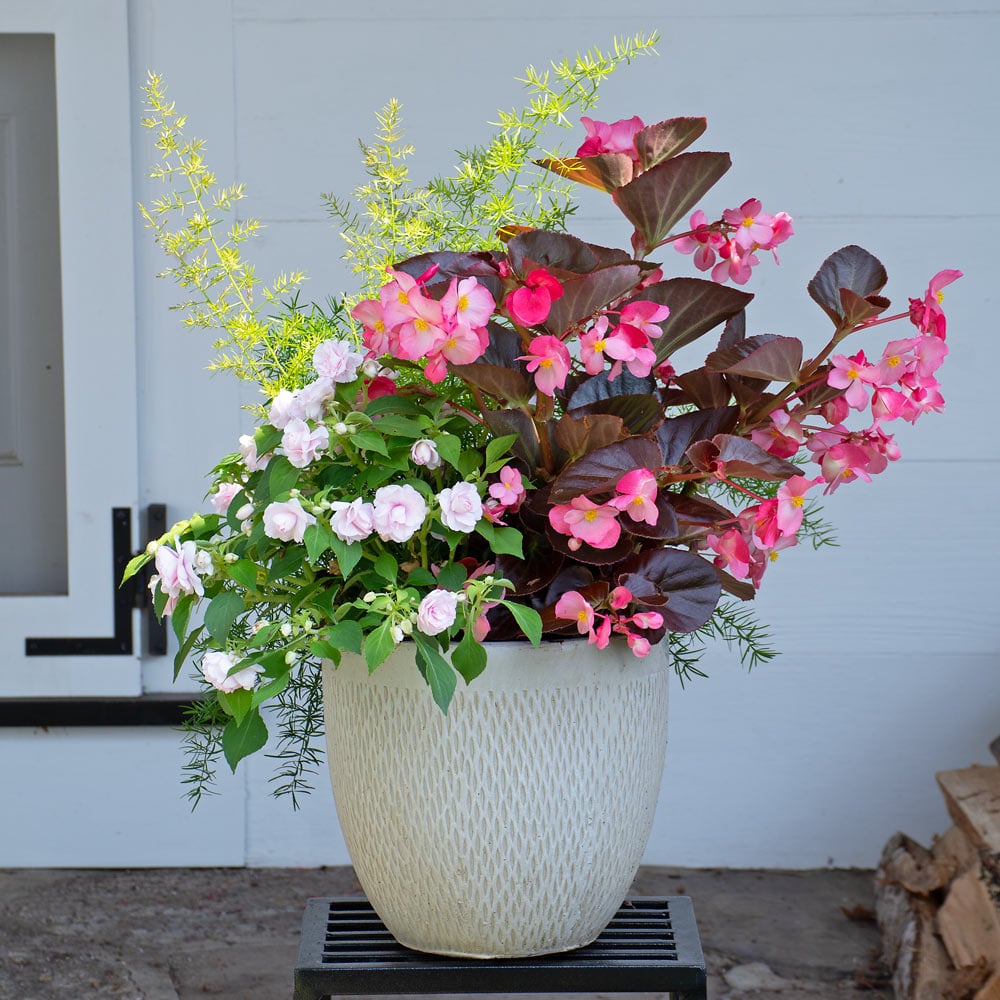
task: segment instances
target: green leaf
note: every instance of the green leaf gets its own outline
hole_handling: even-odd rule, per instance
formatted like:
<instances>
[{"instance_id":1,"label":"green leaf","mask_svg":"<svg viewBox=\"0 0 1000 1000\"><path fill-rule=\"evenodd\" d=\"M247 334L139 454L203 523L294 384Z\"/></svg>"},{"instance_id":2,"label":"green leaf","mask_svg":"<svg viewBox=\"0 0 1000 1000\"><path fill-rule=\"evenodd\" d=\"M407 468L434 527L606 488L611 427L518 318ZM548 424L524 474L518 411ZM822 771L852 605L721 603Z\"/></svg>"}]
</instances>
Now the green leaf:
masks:
<instances>
[{"instance_id":1,"label":"green leaf","mask_svg":"<svg viewBox=\"0 0 1000 1000\"><path fill-rule=\"evenodd\" d=\"M521 629L532 644L536 647L540 645L542 630L542 620L537 611L522 604L506 600L502 600L498 602L508 609Z\"/></svg>"},{"instance_id":2,"label":"green leaf","mask_svg":"<svg viewBox=\"0 0 1000 1000\"><path fill-rule=\"evenodd\" d=\"M422 665L425 679L429 685L435 702L446 715L457 685L457 679L455 669L443 656L435 644L420 633L414 632L413 637L418 649L418 665Z\"/></svg>"},{"instance_id":3,"label":"green leaf","mask_svg":"<svg viewBox=\"0 0 1000 1000\"><path fill-rule=\"evenodd\" d=\"M363 643L363 634L361 628L355 620L345 620L327 628L324 634L328 641L339 649L361 655Z\"/></svg>"},{"instance_id":4,"label":"green leaf","mask_svg":"<svg viewBox=\"0 0 1000 1000\"><path fill-rule=\"evenodd\" d=\"M451 657L452 664L464 679L468 683L480 675L485 668L487 661L487 653L482 644L475 639L471 629L467 629L460 643L452 650Z\"/></svg>"},{"instance_id":5,"label":"green leaf","mask_svg":"<svg viewBox=\"0 0 1000 1000\"><path fill-rule=\"evenodd\" d=\"M217 697L224 710L236 720L237 724L241 723L251 709L252 693L242 688L238 688L231 692L217 691Z\"/></svg>"},{"instance_id":6,"label":"green leaf","mask_svg":"<svg viewBox=\"0 0 1000 1000\"><path fill-rule=\"evenodd\" d=\"M251 692L252 696L251 708L256 708L264 702L280 694L287 686L290 680L290 670L282 675L267 683L262 685Z\"/></svg>"},{"instance_id":7,"label":"green leaf","mask_svg":"<svg viewBox=\"0 0 1000 1000\"><path fill-rule=\"evenodd\" d=\"M450 434L442 434L433 440L441 459L457 470L458 469L461 456L461 441L457 436Z\"/></svg>"},{"instance_id":8,"label":"green leaf","mask_svg":"<svg viewBox=\"0 0 1000 1000\"><path fill-rule=\"evenodd\" d=\"M121 582L123 583L130 578L154 557L149 552L142 552L131 559L124 570Z\"/></svg>"},{"instance_id":9,"label":"green leaf","mask_svg":"<svg viewBox=\"0 0 1000 1000\"><path fill-rule=\"evenodd\" d=\"M359 562L363 554L363 547L360 542L346 543L333 534L329 545L337 560L342 576L347 578Z\"/></svg>"},{"instance_id":10,"label":"green leaf","mask_svg":"<svg viewBox=\"0 0 1000 1000\"><path fill-rule=\"evenodd\" d=\"M209 633L220 646L225 646L232 626L244 609L244 603L241 595L233 591L223 591L212 599L206 610L204 622Z\"/></svg>"},{"instance_id":11,"label":"green leaf","mask_svg":"<svg viewBox=\"0 0 1000 1000\"><path fill-rule=\"evenodd\" d=\"M300 547L289 547L278 557L271 561L268 573L268 582L273 582L292 575L298 571L305 558L305 554Z\"/></svg>"},{"instance_id":12,"label":"green leaf","mask_svg":"<svg viewBox=\"0 0 1000 1000\"><path fill-rule=\"evenodd\" d=\"M257 498L260 504L269 503L288 493L297 482L301 471L292 466L285 456L275 456L269 462L263 473L261 481L258 487Z\"/></svg>"},{"instance_id":13,"label":"green leaf","mask_svg":"<svg viewBox=\"0 0 1000 1000\"><path fill-rule=\"evenodd\" d=\"M332 547L333 532L324 524L320 522L308 526L305 530L303 538L310 563L316 563L326 550Z\"/></svg>"},{"instance_id":14,"label":"green leaf","mask_svg":"<svg viewBox=\"0 0 1000 1000\"><path fill-rule=\"evenodd\" d=\"M351 435L351 441L358 448L367 451L374 451L384 456L388 457L388 448L385 441L379 433L369 429L363 429Z\"/></svg>"},{"instance_id":15,"label":"green leaf","mask_svg":"<svg viewBox=\"0 0 1000 1000\"><path fill-rule=\"evenodd\" d=\"M391 632L391 621L387 619L365 636L363 648L364 656L370 673L374 672L377 667L388 658L395 648L395 644Z\"/></svg>"},{"instance_id":16,"label":"green leaf","mask_svg":"<svg viewBox=\"0 0 1000 1000\"><path fill-rule=\"evenodd\" d=\"M398 574L398 564L395 558L387 552L382 552L375 561L373 568L376 574L386 581L392 583L396 581Z\"/></svg>"},{"instance_id":17,"label":"green leaf","mask_svg":"<svg viewBox=\"0 0 1000 1000\"><path fill-rule=\"evenodd\" d=\"M178 600L171 617L171 624L176 637L180 643L184 642L191 611L196 600L195 595L185 595Z\"/></svg>"},{"instance_id":18,"label":"green leaf","mask_svg":"<svg viewBox=\"0 0 1000 1000\"><path fill-rule=\"evenodd\" d=\"M497 526L485 519L481 519L476 526L476 532L486 539L493 555L509 554L519 558L523 557L523 539L520 531L514 528Z\"/></svg>"},{"instance_id":19,"label":"green leaf","mask_svg":"<svg viewBox=\"0 0 1000 1000\"><path fill-rule=\"evenodd\" d=\"M221 738L223 753L234 774L239 761L266 745L268 735L266 727L257 709L252 709L239 724L233 719L226 725Z\"/></svg>"},{"instance_id":20,"label":"green leaf","mask_svg":"<svg viewBox=\"0 0 1000 1000\"><path fill-rule=\"evenodd\" d=\"M417 587L435 587L437 584L437 579L431 571L419 565L409 573L406 578L407 585Z\"/></svg>"},{"instance_id":21,"label":"green leaf","mask_svg":"<svg viewBox=\"0 0 1000 1000\"><path fill-rule=\"evenodd\" d=\"M425 437L427 428L419 421L402 416L389 414L383 417L378 421L379 433L385 436L391 436L420 439Z\"/></svg>"},{"instance_id":22,"label":"green leaf","mask_svg":"<svg viewBox=\"0 0 1000 1000\"><path fill-rule=\"evenodd\" d=\"M173 679L176 680L185 661L188 657L197 639L204 629L204 625L198 625L187 637L175 655L174 660L174 664Z\"/></svg>"},{"instance_id":23,"label":"green leaf","mask_svg":"<svg viewBox=\"0 0 1000 1000\"><path fill-rule=\"evenodd\" d=\"M441 567L436 580L436 584L443 589L455 592L459 592L467 580L468 572L465 566L460 563L449 563Z\"/></svg>"},{"instance_id":24,"label":"green leaf","mask_svg":"<svg viewBox=\"0 0 1000 1000\"><path fill-rule=\"evenodd\" d=\"M501 437L495 438L489 441L486 447L485 456L487 466L498 460L501 456L505 456L509 449L518 440L518 435L514 434L509 434Z\"/></svg>"},{"instance_id":25,"label":"green leaf","mask_svg":"<svg viewBox=\"0 0 1000 1000\"><path fill-rule=\"evenodd\" d=\"M246 559L242 559L232 564L227 564L226 569L229 576L249 591L255 591L257 586L257 566L253 561Z\"/></svg>"},{"instance_id":26,"label":"green leaf","mask_svg":"<svg viewBox=\"0 0 1000 1000\"><path fill-rule=\"evenodd\" d=\"M262 456L271 451L280 444L283 436L283 431L269 424L263 424L257 428L254 434L254 441L258 456Z\"/></svg>"}]
</instances>

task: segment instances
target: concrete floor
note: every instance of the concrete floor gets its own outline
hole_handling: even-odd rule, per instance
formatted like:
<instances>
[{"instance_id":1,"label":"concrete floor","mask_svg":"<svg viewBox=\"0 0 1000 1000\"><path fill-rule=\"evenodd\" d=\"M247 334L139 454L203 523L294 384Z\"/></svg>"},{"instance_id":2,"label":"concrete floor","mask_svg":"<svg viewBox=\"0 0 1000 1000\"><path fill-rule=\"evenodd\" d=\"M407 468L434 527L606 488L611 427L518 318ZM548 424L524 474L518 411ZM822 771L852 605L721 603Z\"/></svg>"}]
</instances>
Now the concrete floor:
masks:
<instances>
[{"instance_id":1,"label":"concrete floor","mask_svg":"<svg viewBox=\"0 0 1000 1000\"><path fill-rule=\"evenodd\" d=\"M311 869L0 870L0 1000L195 1000L287 1000L289 996L303 906L307 897L361 894L350 868ZM878 962L878 929L865 915L873 906L872 872L827 870L803 872L674 869L641 868L633 888L633 895L691 895L709 970L711 1000L848 1000L891 1000L892 991Z\"/></svg>"}]
</instances>

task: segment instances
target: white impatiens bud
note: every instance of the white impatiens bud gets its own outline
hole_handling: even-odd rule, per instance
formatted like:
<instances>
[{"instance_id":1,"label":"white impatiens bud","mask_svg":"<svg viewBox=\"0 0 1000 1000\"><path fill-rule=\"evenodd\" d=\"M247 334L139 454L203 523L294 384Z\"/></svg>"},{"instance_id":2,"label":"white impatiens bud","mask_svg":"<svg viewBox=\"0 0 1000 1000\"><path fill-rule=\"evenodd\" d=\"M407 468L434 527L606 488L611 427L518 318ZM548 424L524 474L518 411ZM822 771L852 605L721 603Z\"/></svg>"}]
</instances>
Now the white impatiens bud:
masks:
<instances>
[{"instance_id":1,"label":"white impatiens bud","mask_svg":"<svg viewBox=\"0 0 1000 1000\"><path fill-rule=\"evenodd\" d=\"M152 540L146 545L145 552L150 555L155 555L156 552L159 546L159 542L156 540Z\"/></svg>"},{"instance_id":2,"label":"white impatiens bud","mask_svg":"<svg viewBox=\"0 0 1000 1000\"><path fill-rule=\"evenodd\" d=\"M285 664L291 666L295 664L298 658L298 652L294 650L289 650L285 655L284 660Z\"/></svg>"},{"instance_id":3,"label":"white impatiens bud","mask_svg":"<svg viewBox=\"0 0 1000 1000\"><path fill-rule=\"evenodd\" d=\"M370 591L363 596L362 600L366 603L371 603L375 600L377 595L374 592Z\"/></svg>"},{"instance_id":4,"label":"white impatiens bud","mask_svg":"<svg viewBox=\"0 0 1000 1000\"><path fill-rule=\"evenodd\" d=\"M285 622L281 625L280 630L281 634L286 638L290 636L292 632L292 626L289 622Z\"/></svg>"},{"instance_id":5,"label":"white impatiens bud","mask_svg":"<svg viewBox=\"0 0 1000 1000\"><path fill-rule=\"evenodd\" d=\"M339 421L333 425L333 432L339 436L345 435L349 433L349 428L347 424L342 421Z\"/></svg>"},{"instance_id":6,"label":"white impatiens bud","mask_svg":"<svg viewBox=\"0 0 1000 1000\"><path fill-rule=\"evenodd\" d=\"M410 453L411 460L416 465L425 467L430 470L434 470L440 467L441 459L433 440L424 438L416 441L411 448Z\"/></svg>"},{"instance_id":7,"label":"white impatiens bud","mask_svg":"<svg viewBox=\"0 0 1000 1000\"><path fill-rule=\"evenodd\" d=\"M211 556L206 550L198 550L195 555L193 562L195 572L203 576L209 574L213 571L213 565Z\"/></svg>"},{"instance_id":8,"label":"white impatiens bud","mask_svg":"<svg viewBox=\"0 0 1000 1000\"><path fill-rule=\"evenodd\" d=\"M236 513L236 518L242 522L252 517L253 513L253 505L248 503L240 507Z\"/></svg>"},{"instance_id":9,"label":"white impatiens bud","mask_svg":"<svg viewBox=\"0 0 1000 1000\"><path fill-rule=\"evenodd\" d=\"M227 552L224 557L224 561L229 564L235 563L239 560L239 556L234 552Z\"/></svg>"},{"instance_id":10,"label":"white impatiens bud","mask_svg":"<svg viewBox=\"0 0 1000 1000\"><path fill-rule=\"evenodd\" d=\"M399 626L403 633L408 636L412 634L413 629L413 625L412 621L408 619L405 619L400 622Z\"/></svg>"},{"instance_id":11,"label":"white impatiens bud","mask_svg":"<svg viewBox=\"0 0 1000 1000\"><path fill-rule=\"evenodd\" d=\"M398 644L404 640L405 636L403 629L400 625L391 626L391 635L394 642Z\"/></svg>"},{"instance_id":12,"label":"white impatiens bud","mask_svg":"<svg viewBox=\"0 0 1000 1000\"><path fill-rule=\"evenodd\" d=\"M379 375L382 369L382 367L376 359L370 358L363 362L361 368L364 375L369 378L373 378Z\"/></svg>"}]
</instances>

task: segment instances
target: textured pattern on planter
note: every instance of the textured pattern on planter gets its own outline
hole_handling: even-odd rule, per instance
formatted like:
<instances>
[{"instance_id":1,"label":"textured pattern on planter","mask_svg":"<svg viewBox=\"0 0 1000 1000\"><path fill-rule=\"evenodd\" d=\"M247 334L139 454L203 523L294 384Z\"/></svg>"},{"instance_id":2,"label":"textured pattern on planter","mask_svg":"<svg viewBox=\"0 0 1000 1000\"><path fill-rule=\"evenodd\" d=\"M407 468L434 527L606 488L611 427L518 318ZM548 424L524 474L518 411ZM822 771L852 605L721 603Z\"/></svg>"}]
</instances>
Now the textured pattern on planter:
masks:
<instances>
[{"instance_id":1,"label":"textured pattern on planter","mask_svg":"<svg viewBox=\"0 0 1000 1000\"><path fill-rule=\"evenodd\" d=\"M376 911L400 942L421 950L474 957L518 956L565 950L592 942L618 909L637 869L651 829L665 750L668 668L657 650L645 661L636 661L627 649L599 652L582 642L546 643L538 653L518 644L490 645L490 666L469 688L461 682L447 718L436 708L404 645L370 679L362 662L349 656L338 670L326 669L327 734L331 774L340 822L359 880Z\"/></svg>"}]
</instances>

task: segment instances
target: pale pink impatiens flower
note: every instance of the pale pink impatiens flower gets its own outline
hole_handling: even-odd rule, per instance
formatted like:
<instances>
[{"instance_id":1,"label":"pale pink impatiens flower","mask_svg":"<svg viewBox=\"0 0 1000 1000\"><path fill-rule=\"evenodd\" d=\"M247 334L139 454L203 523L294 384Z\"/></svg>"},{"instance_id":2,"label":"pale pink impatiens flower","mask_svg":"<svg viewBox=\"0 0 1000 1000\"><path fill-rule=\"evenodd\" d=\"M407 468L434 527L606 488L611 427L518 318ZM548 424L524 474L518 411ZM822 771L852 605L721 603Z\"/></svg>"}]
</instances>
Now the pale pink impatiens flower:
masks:
<instances>
[{"instance_id":1,"label":"pale pink impatiens flower","mask_svg":"<svg viewBox=\"0 0 1000 1000\"><path fill-rule=\"evenodd\" d=\"M232 499L244 488L240 484L229 482L223 482L218 485L217 490L211 494L210 499L213 506L218 513L225 514L230 506Z\"/></svg>"},{"instance_id":2,"label":"pale pink impatiens flower","mask_svg":"<svg viewBox=\"0 0 1000 1000\"><path fill-rule=\"evenodd\" d=\"M324 424L312 429L303 419L292 419L285 427L282 439L282 447L289 462L296 468L305 468L329 447L329 432Z\"/></svg>"},{"instance_id":3,"label":"pale pink impatiens flower","mask_svg":"<svg viewBox=\"0 0 1000 1000\"><path fill-rule=\"evenodd\" d=\"M219 651L209 651L204 656L200 665L200 669L207 682L222 693L231 693L239 689L250 690L254 688L257 676L263 669L260 665L254 664L229 674L241 661L231 654Z\"/></svg>"},{"instance_id":4,"label":"pale pink impatiens flower","mask_svg":"<svg viewBox=\"0 0 1000 1000\"><path fill-rule=\"evenodd\" d=\"M383 541L406 542L423 526L427 511L425 498L414 487L407 485L390 485L381 487L374 493L373 512L375 530Z\"/></svg>"},{"instance_id":5,"label":"pale pink impatiens flower","mask_svg":"<svg viewBox=\"0 0 1000 1000\"><path fill-rule=\"evenodd\" d=\"M457 616L458 594L444 589L438 589L428 593L421 601L418 607L416 623L417 627L424 635L435 636L453 626Z\"/></svg>"},{"instance_id":6,"label":"pale pink impatiens flower","mask_svg":"<svg viewBox=\"0 0 1000 1000\"><path fill-rule=\"evenodd\" d=\"M357 370L364 359L363 355L357 351L351 342L333 338L318 343L313 354L313 366L317 374L322 378L329 378L335 383L352 383L357 377Z\"/></svg>"},{"instance_id":7,"label":"pale pink impatiens flower","mask_svg":"<svg viewBox=\"0 0 1000 1000\"><path fill-rule=\"evenodd\" d=\"M191 541L180 542L175 536L173 547L167 543L157 546L154 560L157 573L157 585L167 596L167 601L164 611L165 615L172 613L182 593L203 596L204 588L197 570L198 551L195 542Z\"/></svg>"},{"instance_id":8,"label":"pale pink impatiens flower","mask_svg":"<svg viewBox=\"0 0 1000 1000\"><path fill-rule=\"evenodd\" d=\"M616 489L620 495L608 502L620 511L626 512L633 521L642 521L650 525L655 525L658 519L659 511L656 504L657 490L656 477L650 469L640 468L631 471L619 479Z\"/></svg>"},{"instance_id":9,"label":"pale pink impatiens flower","mask_svg":"<svg viewBox=\"0 0 1000 1000\"><path fill-rule=\"evenodd\" d=\"M315 516L304 510L298 497L282 502L272 502L265 508L263 516L264 532L267 537L283 541L302 542L306 528L317 523Z\"/></svg>"},{"instance_id":10,"label":"pale pink impatiens flower","mask_svg":"<svg viewBox=\"0 0 1000 1000\"><path fill-rule=\"evenodd\" d=\"M330 528L338 538L349 544L367 539L373 532L375 528L373 505L358 498L350 502L336 501L331 504Z\"/></svg>"},{"instance_id":11,"label":"pale pink impatiens flower","mask_svg":"<svg viewBox=\"0 0 1000 1000\"><path fill-rule=\"evenodd\" d=\"M436 496L440 507L440 517L445 526L452 530L467 533L472 532L483 515L482 501L474 484L467 482L459 482L454 487L446 488Z\"/></svg>"},{"instance_id":12,"label":"pale pink impatiens flower","mask_svg":"<svg viewBox=\"0 0 1000 1000\"><path fill-rule=\"evenodd\" d=\"M563 389L570 370L571 360L568 350L556 336L545 335L534 338L531 342L530 353L517 359L527 361L527 370L535 374L535 384L538 391L552 397L556 389Z\"/></svg>"}]
</instances>

